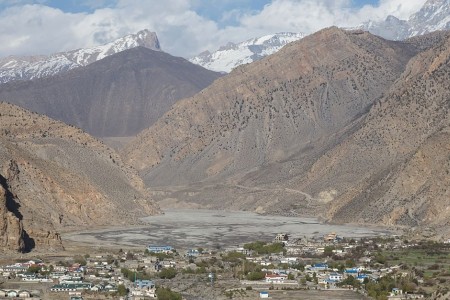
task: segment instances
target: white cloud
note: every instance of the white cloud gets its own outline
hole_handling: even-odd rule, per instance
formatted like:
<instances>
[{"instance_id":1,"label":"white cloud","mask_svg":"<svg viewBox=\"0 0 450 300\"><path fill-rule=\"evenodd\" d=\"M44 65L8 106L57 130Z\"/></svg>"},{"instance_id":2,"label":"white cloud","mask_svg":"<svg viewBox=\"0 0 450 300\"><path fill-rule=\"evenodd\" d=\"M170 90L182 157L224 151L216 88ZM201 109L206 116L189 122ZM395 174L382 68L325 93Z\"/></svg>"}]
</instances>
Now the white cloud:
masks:
<instances>
[{"instance_id":1,"label":"white cloud","mask_svg":"<svg viewBox=\"0 0 450 300\"><path fill-rule=\"evenodd\" d=\"M44 54L96 45L110 41L126 34L136 32L145 28L157 32L163 49L171 54L188 57L207 49L213 50L230 41L237 42L265 34L283 31L288 31L310 33L331 25L344 26L353 26L369 19L375 20L384 19L389 13L404 19L422 7L425 0L381 0L377 6L367 5L358 9L352 8L352 0L274 0L260 11L254 12L239 12L234 8L223 12L221 22L231 18L236 25L220 28L216 22L199 15L194 11L199 4L199 0L173 0L157 1L119 0L112 6L97 9L89 13L68 13L40 4L26 5L31 1L23 0L0 0L0 3L17 4L0 12L0 56L15 54ZM85 0L95 5L104 1ZM227 3L240 2L233 0Z\"/></svg>"}]
</instances>

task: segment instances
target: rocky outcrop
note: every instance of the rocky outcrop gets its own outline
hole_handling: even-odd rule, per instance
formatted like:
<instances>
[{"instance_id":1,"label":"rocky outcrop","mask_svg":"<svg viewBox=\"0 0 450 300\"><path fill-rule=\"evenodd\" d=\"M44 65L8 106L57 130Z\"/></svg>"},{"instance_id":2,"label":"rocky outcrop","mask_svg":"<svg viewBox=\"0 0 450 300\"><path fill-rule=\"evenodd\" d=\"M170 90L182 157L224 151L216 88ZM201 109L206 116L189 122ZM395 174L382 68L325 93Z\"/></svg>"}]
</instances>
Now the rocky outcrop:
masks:
<instances>
[{"instance_id":1,"label":"rocky outcrop","mask_svg":"<svg viewBox=\"0 0 450 300\"><path fill-rule=\"evenodd\" d=\"M14 200L11 193L6 189L5 190L6 180L2 177L0 177L0 248L4 251L8 250L21 251L25 250L25 242L23 236L24 235L23 228L20 218L8 209L8 204L11 205Z\"/></svg>"}]
</instances>

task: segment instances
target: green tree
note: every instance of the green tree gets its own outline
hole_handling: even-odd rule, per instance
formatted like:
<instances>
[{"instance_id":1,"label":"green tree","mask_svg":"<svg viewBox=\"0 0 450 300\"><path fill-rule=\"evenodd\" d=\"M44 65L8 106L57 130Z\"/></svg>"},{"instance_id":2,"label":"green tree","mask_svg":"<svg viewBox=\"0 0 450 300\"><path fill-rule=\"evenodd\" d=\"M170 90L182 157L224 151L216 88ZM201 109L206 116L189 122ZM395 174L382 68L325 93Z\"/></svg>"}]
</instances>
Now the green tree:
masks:
<instances>
[{"instance_id":1,"label":"green tree","mask_svg":"<svg viewBox=\"0 0 450 300\"><path fill-rule=\"evenodd\" d=\"M265 273L260 271L255 271L253 272L249 272L246 277L248 281L249 280L260 280L265 278Z\"/></svg>"},{"instance_id":2,"label":"green tree","mask_svg":"<svg viewBox=\"0 0 450 300\"><path fill-rule=\"evenodd\" d=\"M350 285L354 287L359 287L360 285L360 283L354 276L350 275L349 276L339 283L339 285Z\"/></svg>"},{"instance_id":3,"label":"green tree","mask_svg":"<svg viewBox=\"0 0 450 300\"><path fill-rule=\"evenodd\" d=\"M230 251L232 252L229 252L225 255L222 258L223 261L231 262L235 263L246 258L245 254L238 252L234 251Z\"/></svg>"},{"instance_id":4,"label":"green tree","mask_svg":"<svg viewBox=\"0 0 450 300\"><path fill-rule=\"evenodd\" d=\"M244 244L244 248L250 250L252 250L259 254L265 254L285 252L284 246L283 243L274 243L268 244L265 242L259 241L257 241L252 243Z\"/></svg>"},{"instance_id":5,"label":"green tree","mask_svg":"<svg viewBox=\"0 0 450 300\"><path fill-rule=\"evenodd\" d=\"M292 268L297 270L304 271L305 267L306 266L302 263L298 263L296 264L295 264L291 266Z\"/></svg>"},{"instance_id":6,"label":"green tree","mask_svg":"<svg viewBox=\"0 0 450 300\"><path fill-rule=\"evenodd\" d=\"M325 246L324 251L324 256L332 256L333 254L333 250L335 250L335 247L333 246Z\"/></svg>"},{"instance_id":7,"label":"green tree","mask_svg":"<svg viewBox=\"0 0 450 300\"><path fill-rule=\"evenodd\" d=\"M28 267L27 272L32 273L36 273L40 272L41 268L40 266L35 265L33 266L29 266L29 269Z\"/></svg>"},{"instance_id":8,"label":"green tree","mask_svg":"<svg viewBox=\"0 0 450 300\"><path fill-rule=\"evenodd\" d=\"M117 290L117 294L120 296L124 296L128 294L128 291L126 287L124 286L126 285L121 284L119 286L118 284Z\"/></svg>"},{"instance_id":9,"label":"green tree","mask_svg":"<svg viewBox=\"0 0 450 300\"><path fill-rule=\"evenodd\" d=\"M163 268L159 273L159 277L165 279L170 279L174 278L177 274L177 272L175 268L169 267L171 268Z\"/></svg>"},{"instance_id":10,"label":"green tree","mask_svg":"<svg viewBox=\"0 0 450 300\"><path fill-rule=\"evenodd\" d=\"M314 272L313 275L313 279L314 283L316 283L317 285L318 281L318 280L316 272Z\"/></svg>"},{"instance_id":11,"label":"green tree","mask_svg":"<svg viewBox=\"0 0 450 300\"><path fill-rule=\"evenodd\" d=\"M182 298L181 294L178 293L173 291L169 288L158 287L156 290L157 299L160 300L181 300Z\"/></svg>"}]
</instances>

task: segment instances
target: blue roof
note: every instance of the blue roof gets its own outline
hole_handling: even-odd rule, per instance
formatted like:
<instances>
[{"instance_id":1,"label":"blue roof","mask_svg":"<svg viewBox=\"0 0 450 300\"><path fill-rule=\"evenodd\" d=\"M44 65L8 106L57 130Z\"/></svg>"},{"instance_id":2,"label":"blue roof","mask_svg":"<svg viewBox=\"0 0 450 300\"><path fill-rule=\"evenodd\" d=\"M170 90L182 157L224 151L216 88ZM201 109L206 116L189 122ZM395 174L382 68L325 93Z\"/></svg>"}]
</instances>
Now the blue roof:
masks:
<instances>
[{"instance_id":1,"label":"blue roof","mask_svg":"<svg viewBox=\"0 0 450 300\"><path fill-rule=\"evenodd\" d=\"M317 268L320 267L324 268L322 267L327 268L328 268L328 265L325 263L317 263L312 266Z\"/></svg>"},{"instance_id":2,"label":"blue roof","mask_svg":"<svg viewBox=\"0 0 450 300\"><path fill-rule=\"evenodd\" d=\"M356 269L347 269L346 268L345 273L358 273L358 270Z\"/></svg>"}]
</instances>

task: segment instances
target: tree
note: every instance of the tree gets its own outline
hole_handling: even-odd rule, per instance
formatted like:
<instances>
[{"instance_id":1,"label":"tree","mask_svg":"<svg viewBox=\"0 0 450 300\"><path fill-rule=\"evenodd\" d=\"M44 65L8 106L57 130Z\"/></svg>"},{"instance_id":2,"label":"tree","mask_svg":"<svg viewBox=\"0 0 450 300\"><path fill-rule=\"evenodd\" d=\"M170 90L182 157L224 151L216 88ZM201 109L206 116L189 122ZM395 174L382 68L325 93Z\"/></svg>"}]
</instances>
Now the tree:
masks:
<instances>
[{"instance_id":1,"label":"tree","mask_svg":"<svg viewBox=\"0 0 450 300\"><path fill-rule=\"evenodd\" d=\"M341 280L340 285L350 285L354 287L359 287L360 285L360 283L354 276L350 275L342 281Z\"/></svg>"},{"instance_id":2,"label":"tree","mask_svg":"<svg viewBox=\"0 0 450 300\"><path fill-rule=\"evenodd\" d=\"M156 290L157 299L160 300L181 300L182 298L181 294L171 291L171 289L169 288L158 287Z\"/></svg>"},{"instance_id":3,"label":"tree","mask_svg":"<svg viewBox=\"0 0 450 300\"><path fill-rule=\"evenodd\" d=\"M244 259L247 257L242 253L234 251L230 251L232 252L229 252L221 258L224 260L222 261L233 262L235 263L241 261L239 260Z\"/></svg>"},{"instance_id":4,"label":"tree","mask_svg":"<svg viewBox=\"0 0 450 300\"><path fill-rule=\"evenodd\" d=\"M298 263L291 266L293 269L301 270L299 271L304 271L305 267L306 266L302 263Z\"/></svg>"},{"instance_id":5,"label":"tree","mask_svg":"<svg viewBox=\"0 0 450 300\"><path fill-rule=\"evenodd\" d=\"M121 284L119 286L118 284L117 290L117 294L120 296L124 296L128 294L128 289L124 286L126 285Z\"/></svg>"},{"instance_id":6,"label":"tree","mask_svg":"<svg viewBox=\"0 0 450 300\"><path fill-rule=\"evenodd\" d=\"M333 246L325 246L324 251L324 256L332 256L333 254L333 250L336 248Z\"/></svg>"},{"instance_id":7,"label":"tree","mask_svg":"<svg viewBox=\"0 0 450 300\"><path fill-rule=\"evenodd\" d=\"M27 271L27 272L32 273L38 273L41 269L41 267L37 265L32 265L31 267L30 265Z\"/></svg>"},{"instance_id":8,"label":"tree","mask_svg":"<svg viewBox=\"0 0 450 300\"><path fill-rule=\"evenodd\" d=\"M256 271L248 273L246 277L248 281L249 280L259 280L264 279L266 274L263 272L259 271Z\"/></svg>"},{"instance_id":9,"label":"tree","mask_svg":"<svg viewBox=\"0 0 450 300\"><path fill-rule=\"evenodd\" d=\"M175 268L169 267L171 268L163 268L159 273L159 277L165 279L170 279L174 278L177 274L177 272Z\"/></svg>"}]
</instances>

